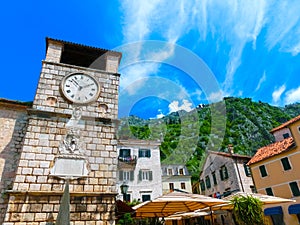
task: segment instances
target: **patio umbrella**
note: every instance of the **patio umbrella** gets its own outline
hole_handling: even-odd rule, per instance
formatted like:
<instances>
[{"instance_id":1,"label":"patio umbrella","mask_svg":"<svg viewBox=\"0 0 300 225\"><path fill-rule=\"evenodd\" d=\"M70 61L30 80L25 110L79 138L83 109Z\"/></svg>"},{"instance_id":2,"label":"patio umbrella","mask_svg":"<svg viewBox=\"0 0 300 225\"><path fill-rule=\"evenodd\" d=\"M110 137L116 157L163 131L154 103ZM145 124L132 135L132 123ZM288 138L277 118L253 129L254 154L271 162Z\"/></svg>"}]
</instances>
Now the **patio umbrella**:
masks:
<instances>
[{"instance_id":1,"label":"patio umbrella","mask_svg":"<svg viewBox=\"0 0 300 225\"><path fill-rule=\"evenodd\" d=\"M180 220L188 218L198 217L203 216L207 216L211 214L211 212L194 212L196 211L192 212L178 213L176 213L174 214L165 218L165 220Z\"/></svg>"},{"instance_id":2,"label":"patio umbrella","mask_svg":"<svg viewBox=\"0 0 300 225\"><path fill-rule=\"evenodd\" d=\"M230 202L221 199L213 198L201 195L195 194L176 192L171 192L171 193L164 195L153 200L142 203L132 208L136 211L136 217L146 218L149 217L166 217L179 212L192 212L198 209L202 209L207 207L210 208L214 206Z\"/></svg>"},{"instance_id":3,"label":"patio umbrella","mask_svg":"<svg viewBox=\"0 0 300 225\"><path fill-rule=\"evenodd\" d=\"M251 196L257 198L263 203L263 205L280 203L295 202L295 200L288 199L279 197L266 195L257 193L250 193L242 192L238 192L236 193L231 195L224 198L222 199L229 201L235 197L236 195L237 197L244 196L244 197ZM215 210L230 210L234 207L233 206L231 203L225 203L227 204L222 204L217 206L213 206L212 209ZM210 210L208 207L207 210Z\"/></svg>"}]
</instances>

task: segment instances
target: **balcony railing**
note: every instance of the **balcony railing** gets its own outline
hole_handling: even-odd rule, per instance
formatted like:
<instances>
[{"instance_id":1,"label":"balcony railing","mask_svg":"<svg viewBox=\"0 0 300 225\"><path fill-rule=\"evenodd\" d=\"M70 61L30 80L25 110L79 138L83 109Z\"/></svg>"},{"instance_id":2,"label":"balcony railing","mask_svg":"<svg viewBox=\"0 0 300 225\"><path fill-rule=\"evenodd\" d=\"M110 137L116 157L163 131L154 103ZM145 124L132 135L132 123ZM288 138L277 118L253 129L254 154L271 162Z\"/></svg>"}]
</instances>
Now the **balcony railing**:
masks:
<instances>
[{"instance_id":1,"label":"balcony railing","mask_svg":"<svg viewBox=\"0 0 300 225\"><path fill-rule=\"evenodd\" d=\"M124 162L130 164L136 164L137 158L136 156L131 156L125 157L119 156L118 159L119 161Z\"/></svg>"}]
</instances>

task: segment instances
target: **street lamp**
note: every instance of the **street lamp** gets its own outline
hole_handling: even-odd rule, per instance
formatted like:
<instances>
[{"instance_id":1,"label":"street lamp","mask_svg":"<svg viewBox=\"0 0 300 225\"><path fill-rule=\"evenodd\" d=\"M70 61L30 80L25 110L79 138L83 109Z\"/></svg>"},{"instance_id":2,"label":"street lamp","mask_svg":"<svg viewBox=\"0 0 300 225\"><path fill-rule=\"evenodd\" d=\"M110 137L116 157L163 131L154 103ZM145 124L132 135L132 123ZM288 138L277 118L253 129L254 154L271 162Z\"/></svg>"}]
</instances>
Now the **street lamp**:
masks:
<instances>
[{"instance_id":1,"label":"street lamp","mask_svg":"<svg viewBox=\"0 0 300 225\"><path fill-rule=\"evenodd\" d=\"M126 201L126 196L129 186L125 183L124 183L119 187L121 188L121 192L123 195L123 201Z\"/></svg>"}]
</instances>

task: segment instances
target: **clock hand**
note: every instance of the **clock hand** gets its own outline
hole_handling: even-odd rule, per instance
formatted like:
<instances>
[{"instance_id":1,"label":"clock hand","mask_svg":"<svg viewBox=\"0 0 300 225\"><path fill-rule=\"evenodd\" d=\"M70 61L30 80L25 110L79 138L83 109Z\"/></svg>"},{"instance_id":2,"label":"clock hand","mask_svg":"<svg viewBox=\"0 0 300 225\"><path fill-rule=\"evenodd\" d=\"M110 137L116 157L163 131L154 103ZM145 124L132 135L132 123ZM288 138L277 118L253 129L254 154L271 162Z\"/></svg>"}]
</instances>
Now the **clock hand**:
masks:
<instances>
[{"instance_id":1,"label":"clock hand","mask_svg":"<svg viewBox=\"0 0 300 225\"><path fill-rule=\"evenodd\" d=\"M83 87L79 85L77 81L73 79L71 81L77 86L80 91Z\"/></svg>"},{"instance_id":2,"label":"clock hand","mask_svg":"<svg viewBox=\"0 0 300 225\"><path fill-rule=\"evenodd\" d=\"M86 85L81 88L84 88L94 85L94 83L92 83L87 85Z\"/></svg>"}]
</instances>

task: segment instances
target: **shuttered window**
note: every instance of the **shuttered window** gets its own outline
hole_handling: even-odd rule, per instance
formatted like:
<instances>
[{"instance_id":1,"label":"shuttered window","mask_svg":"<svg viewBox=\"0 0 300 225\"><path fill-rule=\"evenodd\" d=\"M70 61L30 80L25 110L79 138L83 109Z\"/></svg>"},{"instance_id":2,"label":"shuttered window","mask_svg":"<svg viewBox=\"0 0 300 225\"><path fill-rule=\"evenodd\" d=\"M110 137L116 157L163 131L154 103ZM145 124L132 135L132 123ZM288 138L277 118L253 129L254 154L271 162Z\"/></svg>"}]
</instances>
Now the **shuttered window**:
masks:
<instances>
[{"instance_id":1,"label":"shuttered window","mask_svg":"<svg viewBox=\"0 0 300 225\"><path fill-rule=\"evenodd\" d=\"M134 179L134 171L121 171L123 170L119 171L119 180L122 181L133 181Z\"/></svg>"},{"instance_id":2,"label":"shuttered window","mask_svg":"<svg viewBox=\"0 0 300 225\"><path fill-rule=\"evenodd\" d=\"M145 180L151 181L153 180L153 176L152 171L146 170L140 170L139 173L139 179L140 181Z\"/></svg>"}]
</instances>

